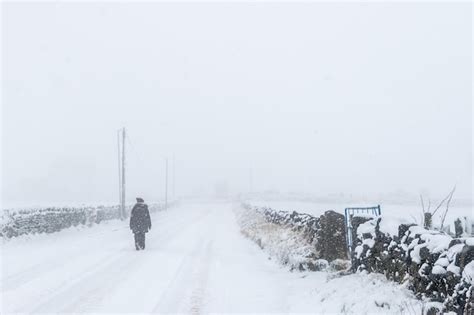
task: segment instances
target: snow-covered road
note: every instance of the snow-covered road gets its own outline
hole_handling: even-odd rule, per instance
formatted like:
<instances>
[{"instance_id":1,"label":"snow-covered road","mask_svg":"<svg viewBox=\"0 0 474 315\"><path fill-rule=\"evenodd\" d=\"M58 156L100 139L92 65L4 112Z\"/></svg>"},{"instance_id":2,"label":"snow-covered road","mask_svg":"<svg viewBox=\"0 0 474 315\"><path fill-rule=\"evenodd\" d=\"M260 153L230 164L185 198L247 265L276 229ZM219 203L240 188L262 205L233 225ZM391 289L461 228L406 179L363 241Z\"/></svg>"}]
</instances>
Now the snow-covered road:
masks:
<instances>
[{"instance_id":1,"label":"snow-covered road","mask_svg":"<svg viewBox=\"0 0 474 315\"><path fill-rule=\"evenodd\" d=\"M1 295L2 313L189 313L194 314L214 312L223 313L262 312L271 313L306 312L359 312L419 313L420 305L407 290L388 282L376 275L352 275L332 279L331 274L323 272L293 273L271 260L254 244L242 236L236 223L231 203L184 203L178 207L152 215L153 229L147 235L147 247L145 251L135 251L132 236L125 221L108 222L91 228L73 229L53 234L18 238L2 243Z\"/></svg>"}]
</instances>

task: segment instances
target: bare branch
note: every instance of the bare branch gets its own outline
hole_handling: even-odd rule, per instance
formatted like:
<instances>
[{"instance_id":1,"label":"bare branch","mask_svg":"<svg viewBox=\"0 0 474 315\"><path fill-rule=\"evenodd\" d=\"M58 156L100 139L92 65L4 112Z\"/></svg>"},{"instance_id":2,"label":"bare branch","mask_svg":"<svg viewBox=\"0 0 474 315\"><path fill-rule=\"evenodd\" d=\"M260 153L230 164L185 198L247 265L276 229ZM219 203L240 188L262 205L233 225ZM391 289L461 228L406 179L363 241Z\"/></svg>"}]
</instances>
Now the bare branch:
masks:
<instances>
[{"instance_id":1,"label":"bare branch","mask_svg":"<svg viewBox=\"0 0 474 315\"><path fill-rule=\"evenodd\" d=\"M456 186L454 186L453 190L442 200L434 211L433 214L434 215L437 211L445 202L447 200L451 197L452 197L453 194L456 188Z\"/></svg>"},{"instance_id":2,"label":"bare branch","mask_svg":"<svg viewBox=\"0 0 474 315\"><path fill-rule=\"evenodd\" d=\"M449 195L449 197L446 204L446 209L442 217L441 226L441 231L443 228L446 217L447 214L449 210L450 203L452 199L454 193L456 189L456 185L455 185Z\"/></svg>"}]
</instances>

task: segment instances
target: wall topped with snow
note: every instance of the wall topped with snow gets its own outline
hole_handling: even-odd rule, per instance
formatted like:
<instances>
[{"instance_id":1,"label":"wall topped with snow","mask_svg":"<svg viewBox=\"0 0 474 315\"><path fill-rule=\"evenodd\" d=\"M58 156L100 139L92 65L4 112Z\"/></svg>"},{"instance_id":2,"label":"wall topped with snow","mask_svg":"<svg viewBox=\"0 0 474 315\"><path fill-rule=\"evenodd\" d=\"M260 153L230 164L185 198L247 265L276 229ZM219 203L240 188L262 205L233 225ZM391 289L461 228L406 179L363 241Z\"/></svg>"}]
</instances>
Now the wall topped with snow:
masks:
<instances>
[{"instance_id":1,"label":"wall topped with snow","mask_svg":"<svg viewBox=\"0 0 474 315\"><path fill-rule=\"evenodd\" d=\"M348 263L344 262L347 258L345 242L345 235L344 216L333 211L328 211L319 217L293 212L277 211L267 207L256 207L244 203L239 209L237 217L243 234L255 241L263 249L282 263L301 270L321 270L329 267L336 269L348 267Z\"/></svg>"},{"instance_id":2,"label":"wall topped with snow","mask_svg":"<svg viewBox=\"0 0 474 315\"><path fill-rule=\"evenodd\" d=\"M431 231L415 225L402 224L395 227L391 224L387 224L381 216L364 222L357 227L357 235L353 245L352 262L353 270L383 273L389 279L399 282L406 282L419 297L433 301L432 305L442 312L453 311L459 314L474 314L474 238L455 238L437 231Z\"/></svg>"},{"instance_id":3,"label":"wall topped with snow","mask_svg":"<svg viewBox=\"0 0 474 315\"><path fill-rule=\"evenodd\" d=\"M6 210L2 214L0 222L0 237L8 239L14 237L27 234L50 233L57 232L70 227L79 226L90 226L106 220L119 219L119 206L88 206L86 207L63 207L59 208L55 207L21 210L10 211ZM149 205L150 211L158 211L164 209L164 203L154 203ZM127 207L129 212L132 207Z\"/></svg>"}]
</instances>

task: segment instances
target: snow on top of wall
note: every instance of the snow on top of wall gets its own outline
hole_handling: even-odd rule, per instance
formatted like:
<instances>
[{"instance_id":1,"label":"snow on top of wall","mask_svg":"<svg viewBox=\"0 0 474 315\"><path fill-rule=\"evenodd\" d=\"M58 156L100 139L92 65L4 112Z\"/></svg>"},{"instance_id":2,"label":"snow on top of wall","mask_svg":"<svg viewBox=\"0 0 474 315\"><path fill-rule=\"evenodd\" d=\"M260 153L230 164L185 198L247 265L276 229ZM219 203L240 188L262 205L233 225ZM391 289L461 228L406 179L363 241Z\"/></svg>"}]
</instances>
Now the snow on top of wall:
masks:
<instances>
[{"instance_id":1,"label":"snow on top of wall","mask_svg":"<svg viewBox=\"0 0 474 315\"><path fill-rule=\"evenodd\" d=\"M416 225L409 228L410 233L414 234L418 234L420 235L428 233L433 233L433 231L427 230L420 226Z\"/></svg>"},{"instance_id":2,"label":"snow on top of wall","mask_svg":"<svg viewBox=\"0 0 474 315\"><path fill-rule=\"evenodd\" d=\"M423 234L419 237L426 242L428 248L431 253L439 253L448 249L449 247L450 242L452 241L452 237L448 235L438 234L440 235L432 234Z\"/></svg>"},{"instance_id":3,"label":"snow on top of wall","mask_svg":"<svg viewBox=\"0 0 474 315\"><path fill-rule=\"evenodd\" d=\"M357 229L357 232L359 236L362 236L364 234L370 234L374 235L375 234L376 220L372 220L368 221L359 225Z\"/></svg>"},{"instance_id":4,"label":"snow on top of wall","mask_svg":"<svg viewBox=\"0 0 474 315\"><path fill-rule=\"evenodd\" d=\"M413 248L413 251L410 252L410 256L415 263L421 263L420 250L426 247L430 253L440 253L447 250L452 239L449 235L435 234L430 234L431 231L423 230L429 233L421 234L419 238L425 242L421 244L417 244L419 243L418 239L414 239L410 245L408 249ZM463 246L463 244L459 244Z\"/></svg>"},{"instance_id":5,"label":"snow on top of wall","mask_svg":"<svg viewBox=\"0 0 474 315\"><path fill-rule=\"evenodd\" d=\"M461 271L460 267L459 267L455 265L455 261L454 261L447 267L447 271L449 271L459 276L460 274L460 269Z\"/></svg>"},{"instance_id":6,"label":"snow on top of wall","mask_svg":"<svg viewBox=\"0 0 474 315\"><path fill-rule=\"evenodd\" d=\"M387 217L383 217L383 218L380 222L379 226L380 232L381 232L387 235L394 236L398 235L398 229L400 225L410 223L409 221L403 218Z\"/></svg>"},{"instance_id":7,"label":"snow on top of wall","mask_svg":"<svg viewBox=\"0 0 474 315\"><path fill-rule=\"evenodd\" d=\"M470 283L474 283L474 261L469 262L464 268L463 273L463 277L466 281Z\"/></svg>"},{"instance_id":8,"label":"snow on top of wall","mask_svg":"<svg viewBox=\"0 0 474 315\"><path fill-rule=\"evenodd\" d=\"M455 258L457 254L461 252L464 246L464 244L457 244L449 248L446 254L446 257L450 260L448 261L453 261Z\"/></svg>"},{"instance_id":9,"label":"snow on top of wall","mask_svg":"<svg viewBox=\"0 0 474 315\"><path fill-rule=\"evenodd\" d=\"M426 246L426 244L422 244L414 246L413 250L410 252L410 256L415 263L420 264L421 262L420 252L421 248L427 247Z\"/></svg>"},{"instance_id":10,"label":"snow on top of wall","mask_svg":"<svg viewBox=\"0 0 474 315\"><path fill-rule=\"evenodd\" d=\"M445 257L441 257L435 262L435 266L436 265L443 267L447 267L449 264L449 260Z\"/></svg>"},{"instance_id":11,"label":"snow on top of wall","mask_svg":"<svg viewBox=\"0 0 474 315\"><path fill-rule=\"evenodd\" d=\"M390 217L378 216L374 216L368 215L369 218L373 218L373 220L370 220L360 225L357 230L358 235L361 236L369 233L375 236L375 229L377 224L378 218L380 218L379 227L380 232L387 235L391 236L398 235L398 229L401 224L407 224L408 222L407 220Z\"/></svg>"},{"instance_id":12,"label":"snow on top of wall","mask_svg":"<svg viewBox=\"0 0 474 315\"><path fill-rule=\"evenodd\" d=\"M445 268L439 265L435 265L432 270L432 273L435 274L443 274L447 273L447 272Z\"/></svg>"}]
</instances>

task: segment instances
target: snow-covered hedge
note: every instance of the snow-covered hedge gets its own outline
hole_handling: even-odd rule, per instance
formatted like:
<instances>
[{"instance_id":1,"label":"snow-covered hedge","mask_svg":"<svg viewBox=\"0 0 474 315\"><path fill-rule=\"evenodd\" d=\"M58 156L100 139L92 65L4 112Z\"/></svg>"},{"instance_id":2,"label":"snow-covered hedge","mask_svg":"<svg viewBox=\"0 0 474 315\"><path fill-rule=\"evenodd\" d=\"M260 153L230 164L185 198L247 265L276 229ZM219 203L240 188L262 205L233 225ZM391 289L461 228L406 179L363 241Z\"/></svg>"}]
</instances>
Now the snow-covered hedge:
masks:
<instances>
[{"instance_id":1,"label":"snow-covered hedge","mask_svg":"<svg viewBox=\"0 0 474 315\"><path fill-rule=\"evenodd\" d=\"M330 210L320 217L316 217L306 214L302 214L295 212L276 211L270 208L262 207L256 207L243 203L237 212L237 218L243 234L253 240L272 257L289 266L293 269L306 270L321 270L329 267L335 269L343 269L348 266L345 245L344 217Z\"/></svg>"},{"instance_id":2,"label":"snow-covered hedge","mask_svg":"<svg viewBox=\"0 0 474 315\"><path fill-rule=\"evenodd\" d=\"M61 208L55 207L10 211L12 210L4 210L0 222L0 237L7 238L15 237L26 234L51 233L59 231L73 226L98 224L104 220L119 219L119 206L88 206L86 207L63 207ZM155 203L148 205L151 212L164 209L164 204L160 203ZM130 211L130 206L126 209Z\"/></svg>"},{"instance_id":3,"label":"snow-covered hedge","mask_svg":"<svg viewBox=\"0 0 474 315\"><path fill-rule=\"evenodd\" d=\"M419 226L403 224L394 229L390 224L384 224L383 218L377 217L359 225L357 229L357 236L353 245L353 251L352 264L354 269L382 273L389 279L399 282L408 282L409 286L419 297L433 301L435 306L442 312L452 311L458 314L474 314L474 238L455 238L437 231L427 230Z\"/></svg>"}]
</instances>

